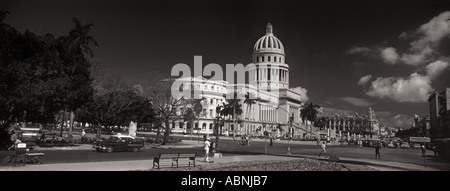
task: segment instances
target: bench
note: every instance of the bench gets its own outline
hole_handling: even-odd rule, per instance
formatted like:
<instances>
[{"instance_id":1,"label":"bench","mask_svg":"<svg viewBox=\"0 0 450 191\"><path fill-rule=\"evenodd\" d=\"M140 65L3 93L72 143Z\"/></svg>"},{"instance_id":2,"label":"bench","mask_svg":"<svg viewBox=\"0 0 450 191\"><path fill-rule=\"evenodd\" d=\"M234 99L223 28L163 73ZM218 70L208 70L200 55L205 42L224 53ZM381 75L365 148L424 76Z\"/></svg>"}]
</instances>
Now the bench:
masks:
<instances>
[{"instance_id":1,"label":"bench","mask_svg":"<svg viewBox=\"0 0 450 191\"><path fill-rule=\"evenodd\" d=\"M176 167L178 168L180 163L185 164L189 167L190 167L192 163L195 168L195 161L196 153L160 153L158 157L154 157L153 164L153 168L158 168L158 169L162 166L166 166L170 165L172 167Z\"/></svg>"}]
</instances>

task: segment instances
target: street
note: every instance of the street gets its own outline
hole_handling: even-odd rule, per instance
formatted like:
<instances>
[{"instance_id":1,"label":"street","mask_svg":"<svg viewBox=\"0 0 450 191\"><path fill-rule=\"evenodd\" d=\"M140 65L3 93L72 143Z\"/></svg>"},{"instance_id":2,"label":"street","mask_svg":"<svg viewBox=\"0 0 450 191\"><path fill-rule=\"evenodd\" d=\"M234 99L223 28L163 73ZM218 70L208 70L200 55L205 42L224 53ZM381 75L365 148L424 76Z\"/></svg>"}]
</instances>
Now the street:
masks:
<instances>
[{"instance_id":1,"label":"street","mask_svg":"<svg viewBox=\"0 0 450 191\"><path fill-rule=\"evenodd\" d=\"M202 143L200 140L197 145L192 145L189 147L160 148L147 146L142 152L115 152L111 153L97 152L93 149L83 150L43 150L31 151L45 153L43 163L47 164L66 163L91 162L117 161L138 160L150 160L162 153L189 153L196 152L199 158L204 156ZM317 158L320 151L319 147L315 145L311 142L307 143L303 142L291 142L288 145L287 141L274 141L273 146L269 146L269 141L259 140L252 141L250 146L244 147L238 144L238 141L234 141L229 138L222 138L219 143L220 149L224 156L243 155L259 155L264 154L266 145L267 145L267 155L282 155L287 156L288 147L290 144L291 157L302 157ZM359 164L365 164L364 161L371 160L375 160L379 163L389 163L396 162L417 165L424 165L425 162L419 149L403 149L385 148L381 149L381 159L375 159L375 153L374 148L366 147L359 148L355 145L331 145L327 147L327 155L334 155L339 157L343 163L347 162L354 163L354 161L346 161L346 158L359 159ZM432 151L427 151L427 167L442 170L450 170L450 163L434 157ZM0 151L0 158L3 158L12 153L12 151ZM320 159L326 159L323 157Z\"/></svg>"}]
</instances>

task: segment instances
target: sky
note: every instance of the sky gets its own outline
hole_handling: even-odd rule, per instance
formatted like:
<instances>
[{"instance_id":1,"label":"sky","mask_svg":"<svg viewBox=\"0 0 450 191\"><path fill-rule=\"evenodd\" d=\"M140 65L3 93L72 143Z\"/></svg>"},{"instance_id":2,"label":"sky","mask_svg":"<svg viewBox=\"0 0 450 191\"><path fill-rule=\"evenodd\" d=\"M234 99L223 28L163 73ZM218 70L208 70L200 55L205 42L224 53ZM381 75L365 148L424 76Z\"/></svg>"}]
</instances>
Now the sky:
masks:
<instances>
[{"instance_id":1,"label":"sky","mask_svg":"<svg viewBox=\"0 0 450 191\"><path fill-rule=\"evenodd\" d=\"M198 0L186 1L96 0L65 1L47 0L0 0L0 10L7 10L11 14L4 21L22 32L29 30L37 34L66 35L73 26L72 17L95 24L91 34L99 43L98 48L94 49L95 59L114 73L125 76L141 77L150 72L157 72L168 75L175 64L184 63L193 67L194 55L202 55L204 66L209 63L216 63L225 68L225 64L250 63L252 58L252 49L257 40L265 34L265 26L269 21L273 26L273 33L284 45L287 63L290 68L290 86L302 92L308 99L302 101L322 105L321 115L352 114L366 115L369 105L373 108L381 125L410 127L415 113L424 118L429 113L428 98L430 92L443 90L450 85L450 2L438 0L417 1L405 0L359 1L348 0L336 1L290 1L286 0L274 1L245 1L229 0L214 1Z\"/></svg>"}]
</instances>

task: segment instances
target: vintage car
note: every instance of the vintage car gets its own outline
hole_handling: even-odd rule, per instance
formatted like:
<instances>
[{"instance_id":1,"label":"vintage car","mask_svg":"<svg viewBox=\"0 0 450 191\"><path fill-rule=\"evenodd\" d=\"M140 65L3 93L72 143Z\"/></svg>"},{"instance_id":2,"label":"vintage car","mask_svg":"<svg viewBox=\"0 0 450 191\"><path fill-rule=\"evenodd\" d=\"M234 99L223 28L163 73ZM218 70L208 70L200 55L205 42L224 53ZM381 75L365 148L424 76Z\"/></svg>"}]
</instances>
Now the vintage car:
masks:
<instances>
[{"instance_id":1,"label":"vintage car","mask_svg":"<svg viewBox=\"0 0 450 191\"><path fill-rule=\"evenodd\" d=\"M131 136L126 135L122 135L118 134L120 135L113 135L107 140L102 140L94 142L93 146L98 152L107 151L105 152L122 151L132 151L134 152L141 151L145 144L145 142L143 138L135 138Z\"/></svg>"},{"instance_id":2,"label":"vintage car","mask_svg":"<svg viewBox=\"0 0 450 191\"><path fill-rule=\"evenodd\" d=\"M402 142L400 146L400 148L405 149L409 149L410 147L409 143L407 142Z\"/></svg>"},{"instance_id":3,"label":"vintage car","mask_svg":"<svg viewBox=\"0 0 450 191\"><path fill-rule=\"evenodd\" d=\"M387 148L396 148L396 144L395 146L394 142L390 142L387 144Z\"/></svg>"}]
</instances>

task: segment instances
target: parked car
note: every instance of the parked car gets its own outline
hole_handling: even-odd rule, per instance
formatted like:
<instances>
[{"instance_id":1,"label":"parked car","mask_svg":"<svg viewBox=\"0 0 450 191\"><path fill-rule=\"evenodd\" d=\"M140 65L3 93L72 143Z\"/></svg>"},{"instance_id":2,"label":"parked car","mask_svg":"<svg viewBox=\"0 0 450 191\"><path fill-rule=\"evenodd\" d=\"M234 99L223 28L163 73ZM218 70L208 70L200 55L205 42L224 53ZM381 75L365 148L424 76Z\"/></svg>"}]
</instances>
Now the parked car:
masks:
<instances>
[{"instance_id":1,"label":"parked car","mask_svg":"<svg viewBox=\"0 0 450 191\"><path fill-rule=\"evenodd\" d=\"M107 140L102 140L94 142L93 147L94 148L99 152L104 151L108 152L119 151L131 151L135 152L140 151L145 145L145 140L142 138L135 138L131 136L117 134L119 135L113 135Z\"/></svg>"},{"instance_id":2,"label":"parked car","mask_svg":"<svg viewBox=\"0 0 450 191\"><path fill-rule=\"evenodd\" d=\"M395 144L393 142L389 142L387 145L388 148L396 148Z\"/></svg>"},{"instance_id":3,"label":"parked car","mask_svg":"<svg viewBox=\"0 0 450 191\"><path fill-rule=\"evenodd\" d=\"M407 142L402 142L400 146L400 148L405 149L409 149L410 147L409 143Z\"/></svg>"},{"instance_id":4,"label":"parked car","mask_svg":"<svg viewBox=\"0 0 450 191\"><path fill-rule=\"evenodd\" d=\"M412 147L414 149L420 149L421 147L421 145L417 143L414 143Z\"/></svg>"}]
</instances>

